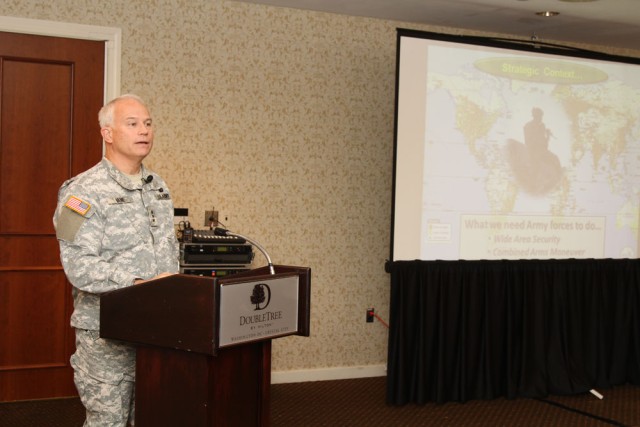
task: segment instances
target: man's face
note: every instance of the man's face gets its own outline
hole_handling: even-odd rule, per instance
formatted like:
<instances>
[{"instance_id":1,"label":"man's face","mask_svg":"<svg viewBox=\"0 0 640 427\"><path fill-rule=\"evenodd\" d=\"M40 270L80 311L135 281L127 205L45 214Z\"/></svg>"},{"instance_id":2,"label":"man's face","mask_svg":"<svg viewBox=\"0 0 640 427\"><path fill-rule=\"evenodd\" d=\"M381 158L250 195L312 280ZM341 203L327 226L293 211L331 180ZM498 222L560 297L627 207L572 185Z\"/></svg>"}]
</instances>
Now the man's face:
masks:
<instances>
[{"instance_id":1,"label":"man's face","mask_svg":"<svg viewBox=\"0 0 640 427\"><path fill-rule=\"evenodd\" d=\"M133 99L124 99L117 102L114 107L113 124L102 129L103 138L107 146L108 151L114 159L141 161L150 153L153 145L153 136L152 120L147 109L137 101Z\"/></svg>"}]
</instances>

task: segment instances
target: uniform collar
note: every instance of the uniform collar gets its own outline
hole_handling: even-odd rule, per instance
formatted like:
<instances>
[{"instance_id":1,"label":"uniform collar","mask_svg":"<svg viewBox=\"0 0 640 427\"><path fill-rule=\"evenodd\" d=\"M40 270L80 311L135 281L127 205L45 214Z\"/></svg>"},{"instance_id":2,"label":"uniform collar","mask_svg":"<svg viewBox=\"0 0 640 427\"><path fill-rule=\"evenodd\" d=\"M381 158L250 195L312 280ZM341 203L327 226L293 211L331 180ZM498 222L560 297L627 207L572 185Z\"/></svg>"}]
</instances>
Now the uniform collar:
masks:
<instances>
[{"instance_id":1,"label":"uniform collar","mask_svg":"<svg viewBox=\"0 0 640 427\"><path fill-rule=\"evenodd\" d=\"M127 176L118 169L115 166L112 162L105 157L103 157L102 162L103 165L111 177L115 181L124 188L128 190L137 190L141 189L143 184L142 181L136 184L131 181L128 176ZM148 172L142 163L141 166L141 176L144 177L148 176Z\"/></svg>"}]
</instances>

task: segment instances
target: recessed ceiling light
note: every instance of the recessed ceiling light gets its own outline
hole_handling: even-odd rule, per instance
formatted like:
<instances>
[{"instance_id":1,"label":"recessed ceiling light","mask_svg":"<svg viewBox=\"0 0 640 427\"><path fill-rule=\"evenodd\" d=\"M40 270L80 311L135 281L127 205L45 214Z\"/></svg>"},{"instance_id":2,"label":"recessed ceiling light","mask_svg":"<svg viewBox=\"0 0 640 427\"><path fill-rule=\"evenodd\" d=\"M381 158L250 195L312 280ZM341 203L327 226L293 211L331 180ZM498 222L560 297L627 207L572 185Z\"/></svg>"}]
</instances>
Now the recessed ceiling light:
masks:
<instances>
[{"instance_id":1,"label":"recessed ceiling light","mask_svg":"<svg viewBox=\"0 0 640 427\"><path fill-rule=\"evenodd\" d=\"M543 11L539 12L536 12L536 15L544 17L551 17L559 15L561 13L554 11Z\"/></svg>"}]
</instances>

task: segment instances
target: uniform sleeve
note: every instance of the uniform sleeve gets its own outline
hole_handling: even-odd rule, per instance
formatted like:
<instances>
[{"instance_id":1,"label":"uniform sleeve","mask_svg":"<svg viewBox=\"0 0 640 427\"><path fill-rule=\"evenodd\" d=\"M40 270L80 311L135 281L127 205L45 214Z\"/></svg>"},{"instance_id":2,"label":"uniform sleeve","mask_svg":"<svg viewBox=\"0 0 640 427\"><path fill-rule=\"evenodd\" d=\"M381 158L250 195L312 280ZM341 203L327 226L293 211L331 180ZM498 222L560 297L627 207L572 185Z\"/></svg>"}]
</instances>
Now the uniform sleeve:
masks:
<instances>
[{"instance_id":1,"label":"uniform sleeve","mask_svg":"<svg viewBox=\"0 0 640 427\"><path fill-rule=\"evenodd\" d=\"M161 204L167 205L162 211L162 224L159 231L160 231L161 241L166 242L166 248L162 248L161 253L166 255L159 258L159 272L168 272L175 273L179 272L179 243L176 236L173 223L174 207L172 199L169 196L167 200Z\"/></svg>"},{"instance_id":2,"label":"uniform sleeve","mask_svg":"<svg viewBox=\"0 0 640 427\"><path fill-rule=\"evenodd\" d=\"M104 220L95 203L91 199L80 196L71 196L61 193L54 218L54 223L60 248L61 261L66 275L73 286L83 291L91 293L102 293L131 285L136 278L134 274L121 270L118 265L100 256L105 226ZM73 207L80 202L80 209L74 211ZM73 198L81 201L74 201Z\"/></svg>"}]
</instances>

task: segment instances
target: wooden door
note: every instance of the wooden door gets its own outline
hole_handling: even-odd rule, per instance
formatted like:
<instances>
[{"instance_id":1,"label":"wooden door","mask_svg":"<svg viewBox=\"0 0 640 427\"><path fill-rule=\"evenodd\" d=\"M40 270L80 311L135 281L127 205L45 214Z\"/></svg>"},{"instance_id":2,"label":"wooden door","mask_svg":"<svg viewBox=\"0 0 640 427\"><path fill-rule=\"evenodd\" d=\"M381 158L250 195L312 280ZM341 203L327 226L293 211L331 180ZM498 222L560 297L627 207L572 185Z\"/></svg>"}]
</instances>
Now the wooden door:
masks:
<instances>
[{"instance_id":1,"label":"wooden door","mask_svg":"<svg viewBox=\"0 0 640 427\"><path fill-rule=\"evenodd\" d=\"M0 32L0 402L77 395L68 359L74 350L74 335L69 323L72 307L71 291L62 269L52 219L57 199L57 192L62 182L98 162L103 154L97 114L103 102L105 42L101 42Z\"/></svg>"}]
</instances>

